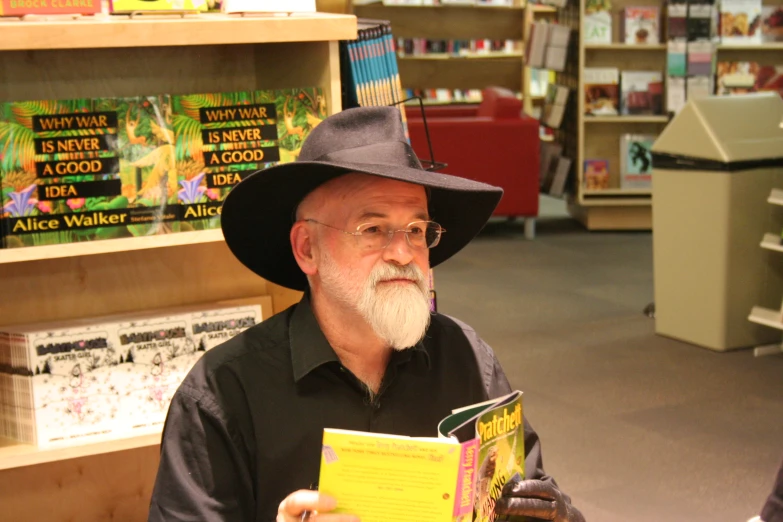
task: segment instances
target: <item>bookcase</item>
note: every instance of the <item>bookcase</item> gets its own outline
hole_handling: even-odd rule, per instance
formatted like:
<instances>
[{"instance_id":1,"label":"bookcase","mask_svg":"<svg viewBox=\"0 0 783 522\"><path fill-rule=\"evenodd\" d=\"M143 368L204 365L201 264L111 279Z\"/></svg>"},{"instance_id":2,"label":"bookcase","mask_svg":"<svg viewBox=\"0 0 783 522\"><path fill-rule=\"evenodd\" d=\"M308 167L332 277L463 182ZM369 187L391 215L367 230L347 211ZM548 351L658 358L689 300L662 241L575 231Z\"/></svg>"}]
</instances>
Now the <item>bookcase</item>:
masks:
<instances>
[{"instance_id":1,"label":"bookcase","mask_svg":"<svg viewBox=\"0 0 783 522\"><path fill-rule=\"evenodd\" d=\"M361 18L390 20L394 38L424 38L442 40L484 39L501 40L518 40L524 43L529 34L529 25L536 16L552 16L556 9L529 3L525 4L517 0L513 6L449 5L428 6L410 5L385 5L378 3L363 5L354 5L354 13ZM524 68L523 53L505 53L499 52L457 57L439 53L425 56L406 56L398 58L401 82L405 89L482 89L488 86L499 86L521 93L526 104L543 102L543 97L531 97L530 92L530 73Z\"/></svg>"},{"instance_id":2,"label":"bookcase","mask_svg":"<svg viewBox=\"0 0 783 522\"><path fill-rule=\"evenodd\" d=\"M0 21L0 101L135 95L165 93L189 93L310 86L325 89L329 114L341 110L338 41L357 38L356 21L353 15L319 13L287 16L246 16L196 15L184 17L118 17L63 21ZM0 325L71 319L249 297L270 296L275 313L296 302L301 295L263 280L242 266L229 251L219 229L158 236L0 250ZM157 467L160 434L44 451L5 440L0 442L0 519L17 521L146 521L148 504Z\"/></svg>"},{"instance_id":3,"label":"bookcase","mask_svg":"<svg viewBox=\"0 0 783 522\"><path fill-rule=\"evenodd\" d=\"M664 20L666 3L661 0L612 0L611 16L612 32L612 43L600 44L585 42L584 31L580 31L578 56L579 64L578 104L576 134L578 143L575 170L576 174L568 204L570 213L589 230L651 229L651 191L642 189L620 189L620 137L624 134L660 134L670 118L666 115L585 116L584 67L612 67L620 70L659 71L665 76L667 55L666 43L638 45L621 43L623 9L627 6L657 6ZM609 189L587 190L584 185L584 163L585 159L606 159L609 163ZM578 16L584 20L586 0L579 0ZM665 43L665 27L660 41Z\"/></svg>"}]
</instances>

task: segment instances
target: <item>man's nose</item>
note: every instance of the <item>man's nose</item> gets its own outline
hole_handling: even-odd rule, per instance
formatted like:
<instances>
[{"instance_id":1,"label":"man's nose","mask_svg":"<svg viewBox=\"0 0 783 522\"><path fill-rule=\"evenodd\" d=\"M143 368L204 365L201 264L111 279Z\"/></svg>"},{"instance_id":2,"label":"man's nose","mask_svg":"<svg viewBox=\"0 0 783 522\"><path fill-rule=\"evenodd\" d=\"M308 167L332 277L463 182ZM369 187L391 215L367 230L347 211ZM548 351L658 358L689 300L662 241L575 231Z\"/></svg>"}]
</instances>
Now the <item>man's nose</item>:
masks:
<instances>
[{"instance_id":1,"label":"man's nose","mask_svg":"<svg viewBox=\"0 0 783 522\"><path fill-rule=\"evenodd\" d=\"M405 231L396 231L392 237L390 242L384 250L383 253L383 257L384 261L391 262L401 265L408 265L413 259L413 249L407 239Z\"/></svg>"}]
</instances>

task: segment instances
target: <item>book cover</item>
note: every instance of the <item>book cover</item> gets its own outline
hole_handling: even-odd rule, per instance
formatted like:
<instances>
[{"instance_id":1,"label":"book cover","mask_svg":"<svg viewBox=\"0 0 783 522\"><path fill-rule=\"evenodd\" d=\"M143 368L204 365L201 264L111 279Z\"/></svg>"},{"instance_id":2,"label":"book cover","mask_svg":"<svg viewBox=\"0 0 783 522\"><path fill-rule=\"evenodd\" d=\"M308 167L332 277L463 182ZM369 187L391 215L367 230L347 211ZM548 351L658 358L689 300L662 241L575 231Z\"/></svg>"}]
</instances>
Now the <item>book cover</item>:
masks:
<instances>
[{"instance_id":1,"label":"book cover","mask_svg":"<svg viewBox=\"0 0 783 522\"><path fill-rule=\"evenodd\" d=\"M706 3L688 3L688 14L686 23L687 33L687 37L689 41L700 40L710 40L714 32L714 20L718 11L716 6Z\"/></svg>"},{"instance_id":2,"label":"book cover","mask_svg":"<svg viewBox=\"0 0 783 522\"><path fill-rule=\"evenodd\" d=\"M621 71L621 90L622 94L621 105L621 114L626 115L653 114L663 114L663 92L662 73L658 71Z\"/></svg>"},{"instance_id":3,"label":"book cover","mask_svg":"<svg viewBox=\"0 0 783 522\"><path fill-rule=\"evenodd\" d=\"M585 103L585 114L592 116L617 115L619 111L619 70L616 68L594 68L586 67L583 71L583 76Z\"/></svg>"},{"instance_id":4,"label":"book cover","mask_svg":"<svg viewBox=\"0 0 783 522\"><path fill-rule=\"evenodd\" d=\"M0 0L0 16L22 16L32 14L46 15L67 14L73 14L92 15L101 12L101 0L70 0L59 1L55 0L51 1L15 0Z\"/></svg>"},{"instance_id":5,"label":"book cover","mask_svg":"<svg viewBox=\"0 0 783 522\"><path fill-rule=\"evenodd\" d=\"M111 13L124 13L138 11L207 11L210 7L210 1L213 8L215 2L211 0L181 0L111 0L110 9Z\"/></svg>"},{"instance_id":6,"label":"book cover","mask_svg":"<svg viewBox=\"0 0 783 522\"><path fill-rule=\"evenodd\" d=\"M760 44L762 40L761 14L762 10L761 0L723 0L720 9L720 28L721 42L727 44Z\"/></svg>"},{"instance_id":7,"label":"book cover","mask_svg":"<svg viewBox=\"0 0 783 522\"><path fill-rule=\"evenodd\" d=\"M559 128L562 123L566 108L568 99L569 89L564 86L553 84L549 84L547 88L547 93L544 104L542 120L544 124L551 128Z\"/></svg>"},{"instance_id":8,"label":"book cover","mask_svg":"<svg viewBox=\"0 0 783 522\"><path fill-rule=\"evenodd\" d=\"M783 97L783 66L779 65L759 65L756 75L755 88L758 91L775 91Z\"/></svg>"},{"instance_id":9,"label":"book cover","mask_svg":"<svg viewBox=\"0 0 783 522\"><path fill-rule=\"evenodd\" d=\"M548 193L553 196L561 196L565 194L568 178L571 170L572 160L564 156L559 156L556 160L554 167L554 173Z\"/></svg>"},{"instance_id":10,"label":"book cover","mask_svg":"<svg viewBox=\"0 0 783 522\"><path fill-rule=\"evenodd\" d=\"M761 26L762 32L762 42L779 42L783 41L783 6L762 6L762 22Z\"/></svg>"},{"instance_id":11,"label":"book cover","mask_svg":"<svg viewBox=\"0 0 783 522\"><path fill-rule=\"evenodd\" d=\"M27 101L0 104L0 149L7 151L0 160L0 175L2 186L4 244L6 248L156 234L172 231L166 224L175 220L177 213L167 206L176 200L176 175L172 163L173 134L166 120L167 96L149 97Z\"/></svg>"},{"instance_id":12,"label":"book cover","mask_svg":"<svg viewBox=\"0 0 783 522\"><path fill-rule=\"evenodd\" d=\"M609 161L605 159L588 159L584 161L584 190L599 190L608 189L610 185L609 172Z\"/></svg>"},{"instance_id":13,"label":"book cover","mask_svg":"<svg viewBox=\"0 0 783 522\"><path fill-rule=\"evenodd\" d=\"M198 352L205 352L237 335L247 329L259 324L263 319L260 305L254 305L192 312L189 319L190 330L189 334Z\"/></svg>"},{"instance_id":14,"label":"book cover","mask_svg":"<svg viewBox=\"0 0 783 522\"><path fill-rule=\"evenodd\" d=\"M684 77L687 73L687 42L683 39L677 39L667 41L667 72L668 76L677 77Z\"/></svg>"},{"instance_id":15,"label":"book cover","mask_svg":"<svg viewBox=\"0 0 783 522\"><path fill-rule=\"evenodd\" d=\"M659 23L660 15L659 8L655 6L630 6L624 8L623 15L623 41L627 44L643 45L656 44L660 43L660 28Z\"/></svg>"},{"instance_id":16,"label":"book cover","mask_svg":"<svg viewBox=\"0 0 783 522\"><path fill-rule=\"evenodd\" d=\"M756 91L756 76L759 70L759 65L754 62L717 62L716 89L716 94L721 95L742 94Z\"/></svg>"},{"instance_id":17,"label":"book cover","mask_svg":"<svg viewBox=\"0 0 783 522\"><path fill-rule=\"evenodd\" d=\"M586 0L585 5L585 12L583 22L583 36L585 43L604 43L608 44L612 42L612 37L611 0Z\"/></svg>"},{"instance_id":18,"label":"book cover","mask_svg":"<svg viewBox=\"0 0 783 522\"><path fill-rule=\"evenodd\" d=\"M173 125L176 137L176 163L179 183L180 225L183 230L218 228L221 204L232 187L254 172L272 165L296 160L305 136L327 115L325 98L321 89L315 88L183 95L173 97Z\"/></svg>"},{"instance_id":19,"label":"book cover","mask_svg":"<svg viewBox=\"0 0 783 522\"><path fill-rule=\"evenodd\" d=\"M687 20L688 8L688 4L683 2L684 3L669 3L667 6L667 21L668 37L670 40L675 39L687 39L688 35Z\"/></svg>"},{"instance_id":20,"label":"book cover","mask_svg":"<svg viewBox=\"0 0 783 522\"><path fill-rule=\"evenodd\" d=\"M550 24L543 22L534 22L531 26L531 35L526 45L526 49L524 54L527 66L535 68L543 68L545 60L549 28Z\"/></svg>"},{"instance_id":21,"label":"book cover","mask_svg":"<svg viewBox=\"0 0 783 522\"><path fill-rule=\"evenodd\" d=\"M544 63L544 68L556 71L563 71L565 67L571 31L570 27L559 24L550 24L549 27Z\"/></svg>"},{"instance_id":22,"label":"book cover","mask_svg":"<svg viewBox=\"0 0 783 522\"><path fill-rule=\"evenodd\" d=\"M710 96L713 92L713 76L694 76L686 78L686 97L688 100L701 98Z\"/></svg>"},{"instance_id":23,"label":"book cover","mask_svg":"<svg viewBox=\"0 0 783 522\"><path fill-rule=\"evenodd\" d=\"M686 78L682 77L667 77L667 87L666 91L667 95L667 112L674 114L676 114L685 106L686 100Z\"/></svg>"},{"instance_id":24,"label":"book cover","mask_svg":"<svg viewBox=\"0 0 783 522\"><path fill-rule=\"evenodd\" d=\"M620 164L621 189L651 189L652 173L652 157L651 148L657 136L645 134L623 134L620 139Z\"/></svg>"}]
</instances>

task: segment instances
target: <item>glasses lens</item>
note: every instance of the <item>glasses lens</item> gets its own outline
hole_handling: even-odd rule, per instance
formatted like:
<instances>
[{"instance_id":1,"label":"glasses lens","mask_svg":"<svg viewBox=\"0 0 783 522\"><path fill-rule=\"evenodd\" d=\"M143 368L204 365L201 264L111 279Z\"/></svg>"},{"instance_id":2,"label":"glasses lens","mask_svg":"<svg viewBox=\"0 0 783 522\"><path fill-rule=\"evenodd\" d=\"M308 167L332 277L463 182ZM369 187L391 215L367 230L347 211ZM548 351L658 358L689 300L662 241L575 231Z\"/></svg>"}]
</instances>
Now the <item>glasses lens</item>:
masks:
<instances>
[{"instance_id":1,"label":"glasses lens","mask_svg":"<svg viewBox=\"0 0 783 522\"><path fill-rule=\"evenodd\" d=\"M356 230L360 234L356 236L360 248L368 250L377 250L385 248L389 241L389 234L385 227L375 224L365 224L359 226Z\"/></svg>"},{"instance_id":2,"label":"glasses lens","mask_svg":"<svg viewBox=\"0 0 783 522\"><path fill-rule=\"evenodd\" d=\"M434 222L428 222L426 229L426 244L427 248L432 248L436 246L439 242L441 237L442 229L440 225Z\"/></svg>"}]
</instances>

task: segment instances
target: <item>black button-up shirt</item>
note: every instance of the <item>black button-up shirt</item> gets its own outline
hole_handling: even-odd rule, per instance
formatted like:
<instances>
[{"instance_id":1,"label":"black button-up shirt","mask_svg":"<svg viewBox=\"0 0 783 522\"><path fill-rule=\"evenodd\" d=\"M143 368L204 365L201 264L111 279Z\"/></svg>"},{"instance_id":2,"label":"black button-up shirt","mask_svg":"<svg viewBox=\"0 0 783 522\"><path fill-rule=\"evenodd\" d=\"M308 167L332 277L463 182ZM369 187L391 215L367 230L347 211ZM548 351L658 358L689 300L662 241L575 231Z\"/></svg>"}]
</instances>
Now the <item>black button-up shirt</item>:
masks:
<instances>
[{"instance_id":1,"label":"black button-up shirt","mask_svg":"<svg viewBox=\"0 0 783 522\"><path fill-rule=\"evenodd\" d=\"M453 409L510 393L509 383L492 351L469 326L441 314L434 314L424 340L411 349L393 353L379 391L372 400L362 383L341 364L317 323L307 296L298 304L207 352L196 364L173 397L163 433L161 459L150 508L149 521L274 521L282 498L299 489L305 489L318 481L322 436L324 427L415 436L437 436L437 423ZM552 480L544 475L537 434L525 423L526 477Z\"/></svg>"}]
</instances>

